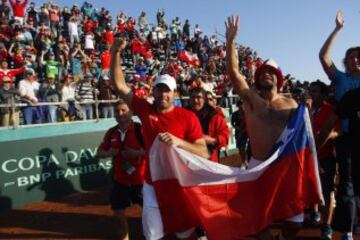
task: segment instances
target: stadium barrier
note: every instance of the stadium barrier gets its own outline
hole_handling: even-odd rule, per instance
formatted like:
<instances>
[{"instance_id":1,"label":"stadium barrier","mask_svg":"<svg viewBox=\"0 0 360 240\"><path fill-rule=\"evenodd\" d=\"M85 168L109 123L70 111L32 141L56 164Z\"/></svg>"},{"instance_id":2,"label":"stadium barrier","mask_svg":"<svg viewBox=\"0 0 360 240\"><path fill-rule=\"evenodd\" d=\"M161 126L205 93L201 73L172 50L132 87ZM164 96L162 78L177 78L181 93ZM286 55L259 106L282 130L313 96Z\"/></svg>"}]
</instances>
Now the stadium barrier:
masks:
<instances>
[{"instance_id":1,"label":"stadium barrier","mask_svg":"<svg viewBox=\"0 0 360 240\"><path fill-rule=\"evenodd\" d=\"M109 184L111 180L112 159L100 160L97 156L97 149L107 129L116 125L115 119L99 119L98 110L96 116L95 120L86 120L45 124L24 125L0 128L0 211L18 207L33 202L45 200L55 200L70 194L87 190ZM223 154L231 152L236 148L234 136L232 135L228 148L223 150ZM65 105L63 101L58 103L40 103L35 106L58 105ZM226 108L225 113L230 127L229 120L232 108ZM99 104L107 101L96 101L82 102L85 103L92 103L98 106ZM26 104L17 104L11 108L29 106ZM0 105L4 106L9 107L9 105Z\"/></svg>"}]
</instances>

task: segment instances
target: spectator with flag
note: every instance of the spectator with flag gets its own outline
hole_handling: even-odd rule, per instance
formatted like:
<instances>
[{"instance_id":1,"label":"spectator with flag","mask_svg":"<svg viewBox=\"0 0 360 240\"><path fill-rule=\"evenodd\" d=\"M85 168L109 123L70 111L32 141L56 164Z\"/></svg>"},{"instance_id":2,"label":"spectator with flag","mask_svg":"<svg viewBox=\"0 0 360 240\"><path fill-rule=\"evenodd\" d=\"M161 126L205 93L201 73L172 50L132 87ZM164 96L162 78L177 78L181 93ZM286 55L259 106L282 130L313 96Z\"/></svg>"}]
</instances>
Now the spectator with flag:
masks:
<instances>
[{"instance_id":1,"label":"spectator with flag","mask_svg":"<svg viewBox=\"0 0 360 240\"><path fill-rule=\"evenodd\" d=\"M158 76L155 81L155 86L153 91L154 101L154 105L150 104L144 99L137 97L127 85L121 67L120 57L121 51L126 47L126 42L122 39L117 39L112 47L111 76L113 83L119 95L135 112L141 120L145 130L144 137L146 152L149 153L150 148L158 135L160 140L168 145L176 146L189 152L203 157L208 158L208 154L200 123L195 114L182 108L173 105L174 95L174 91L176 88L176 83L174 78L167 74ZM165 204L161 205L161 210L158 202L157 195L152 185L152 178L148 167L146 182L143 189L143 231L146 239L160 239L165 236L165 233L176 232L177 237L181 239L196 239L194 232L196 225L192 225L193 221L184 222L181 227L174 229L164 228L165 221L161 212L164 208L181 215L183 212L183 208L180 213L178 207L184 204L179 200L174 207L174 202L165 200ZM173 219L177 219L177 215L173 215ZM174 189L168 188L169 191Z\"/></svg>"},{"instance_id":2,"label":"spectator with flag","mask_svg":"<svg viewBox=\"0 0 360 240\"><path fill-rule=\"evenodd\" d=\"M246 82L245 78L239 70L238 61L235 50L235 39L238 29L238 17L230 17L226 25L227 31L227 59L228 71L235 90L243 99L246 119L250 122L246 125L252 148L252 158L250 158L248 169L231 167L212 162L191 153L174 145L170 146L161 141L161 137L155 139L150 150L150 158L149 162L152 181L155 190L162 221L165 231L171 230L175 232L188 226L201 226L205 231L208 239L216 239L228 240L239 239L252 234L258 234L259 239L270 239L270 233L266 229L268 225L274 222L288 219L287 223L283 225L283 236L287 239L293 239L299 229L304 218L304 209L322 201L315 146L311 128L311 123L307 109L304 105L298 106L295 100L281 96L278 92L284 79L280 70L276 63L272 60L265 61L255 74L255 85L257 89L250 89ZM176 208L170 208L176 202ZM171 194L166 190L171 188Z\"/></svg>"}]
</instances>

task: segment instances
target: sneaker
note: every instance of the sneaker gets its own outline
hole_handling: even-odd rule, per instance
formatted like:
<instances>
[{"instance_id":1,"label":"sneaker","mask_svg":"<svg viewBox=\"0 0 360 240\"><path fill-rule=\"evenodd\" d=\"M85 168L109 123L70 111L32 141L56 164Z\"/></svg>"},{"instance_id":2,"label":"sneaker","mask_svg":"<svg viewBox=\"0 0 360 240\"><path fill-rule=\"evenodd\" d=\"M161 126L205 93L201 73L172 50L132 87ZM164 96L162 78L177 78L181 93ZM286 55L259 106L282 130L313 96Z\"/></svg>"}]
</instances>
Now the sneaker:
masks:
<instances>
[{"instance_id":1,"label":"sneaker","mask_svg":"<svg viewBox=\"0 0 360 240\"><path fill-rule=\"evenodd\" d=\"M332 229L330 225L326 224L327 225L323 225L323 227L321 229L321 239L324 240L331 240L332 238Z\"/></svg>"},{"instance_id":2,"label":"sneaker","mask_svg":"<svg viewBox=\"0 0 360 240\"><path fill-rule=\"evenodd\" d=\"M360 223L356 223L358 224L355 224L353 228L353 232L357 234L360 234Z\"/></svg>"},{"instance_id":3,"label":"sneaker","mask_svg":"<svg viewBox=\"0 0 360 240\"><path fill-rule=\"evenodd\" d=\"M343 235L341 238L341 240L353 240L353 236L352 235L350 236L346 234L347 235Z\"/></svg>"},{"instance_id":4,"label":"sneaker","mask_svg":"<svg viewBox=\"0 0 360 240\"><path fill-rule=\"evenodd\" d=\"M319 223L321 219L320 212L312 212L310 218L310 225L315 226L317 226Z\"/></svg>"}]
</instances>

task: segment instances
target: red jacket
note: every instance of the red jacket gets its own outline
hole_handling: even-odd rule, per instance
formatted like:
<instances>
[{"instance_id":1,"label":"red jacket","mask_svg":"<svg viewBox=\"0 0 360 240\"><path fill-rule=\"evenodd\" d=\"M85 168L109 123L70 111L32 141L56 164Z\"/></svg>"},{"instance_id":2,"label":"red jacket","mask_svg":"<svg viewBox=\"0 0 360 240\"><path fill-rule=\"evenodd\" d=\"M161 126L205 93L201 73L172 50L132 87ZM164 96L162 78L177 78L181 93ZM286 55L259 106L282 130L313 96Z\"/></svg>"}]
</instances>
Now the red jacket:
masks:
<instances>
[{"instance_id":1,"label":"red jacket","mask_svg":"<svg viewBox=\"0 0 360 240\"><path fill-rule=\"evenodd\" d=\"M218 156L218 151L222 148L227 146L229 142L231 132L223 115L223 114L216 113L211 119L209 125L208 131L208 135L216 139L216 144L213 148L212 150L213 150L211 157L210 155L210 160L217 162L219 161Z\"/></svg>"},{"instance_id":2,"label":"red jacket","mask_svg":"<svg viewBox=\"0 0 360 240\"><path fill-rule=\"evenodd\" d=\"M28 0L25 0L25 1L21 3L17 3L16 1L12 0L10 0L10 3L13 10L13 15L16 17L23 17L21 18L25 17L25 8L28 2Z\"/></svg>"},{"instance_id":3,"label":"red jacket","mask_svg":"<svg viewBox=\"0 0 360 240\"><path fill-rule=\"evenodd\" d=\"M10 78L12 82L11 81L11 86L13 86L13 78L19 74L25 71L25 66L22 67L17 69L9 69L3 70L5 69L0 69L0 88L2 88L3 84L3 79L5 76Z\"/></svg>"}]
</instances>

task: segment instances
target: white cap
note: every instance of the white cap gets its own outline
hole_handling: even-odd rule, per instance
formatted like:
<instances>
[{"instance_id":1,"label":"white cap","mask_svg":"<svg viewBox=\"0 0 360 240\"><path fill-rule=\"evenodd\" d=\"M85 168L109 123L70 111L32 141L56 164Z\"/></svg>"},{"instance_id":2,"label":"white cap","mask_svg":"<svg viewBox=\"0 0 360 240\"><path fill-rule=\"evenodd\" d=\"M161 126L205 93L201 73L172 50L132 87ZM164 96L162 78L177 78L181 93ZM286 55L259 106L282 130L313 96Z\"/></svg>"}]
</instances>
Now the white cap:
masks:
<instances>
[{"instance_id":1,"label":"white cap","mask_svg":"<svg viewBox=\"0 0 360 240\"><path fill-rule=\"evenodd\" d=\"M168 86L171 91L173 91L175 90L177 86L176 84L176 80L171 76L167 74L163 74L165 75L159 75L155 80L154 85L157 86L159 84L164 84Z\"/></svg>"}]
</instances>

